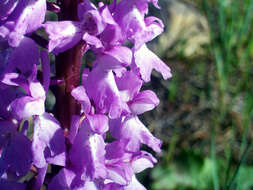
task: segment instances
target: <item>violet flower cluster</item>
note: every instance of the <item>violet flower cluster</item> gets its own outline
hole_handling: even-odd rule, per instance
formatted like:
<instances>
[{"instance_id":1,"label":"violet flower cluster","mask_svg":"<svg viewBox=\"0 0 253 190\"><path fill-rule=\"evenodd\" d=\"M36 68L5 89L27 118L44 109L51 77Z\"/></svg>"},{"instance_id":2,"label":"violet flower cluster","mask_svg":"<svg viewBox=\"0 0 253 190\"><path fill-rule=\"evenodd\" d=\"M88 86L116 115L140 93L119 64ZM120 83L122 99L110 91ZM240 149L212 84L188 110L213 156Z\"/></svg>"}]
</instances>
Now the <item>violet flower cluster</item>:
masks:
<instances>
[{"instance_id":1,"label":"violet flower cluster","mask_svg":"<svg viewBox=\"0 0 253 190\"><path fill-rule=\"evenodd\" d=\"M149 3L159 9L158 0L129 0L113 1L110 5L100 2L97 6L89 0L76 1L62 0L55 3L44 0L2 0L0 4L0 177L0 189L22 190L29 189L39 190L44 184L50 190L141 190L146 188L137 181L135 174L152 167L157 161L151 154L141 149L143 145L147 146L157 153L161 152L161 141L153 136L150 132L138 118L139 115L154 108L159 104L159 100L154 92L150 90L140 90L143 84L150 81L151 73L153 69L161 73L164 79L171 78L170 68L145 45L157 36L162 33L164 27L161 20L152 16L147 16ZM52 63L50 66L49 55L64 57L65 53L78 46L83 56L88 50L96 56L90 68L86 67L80 73L76 73L79 81L77 86L71 83L66 76L62 78L56 78L58 70L54 71ZM63 86L63 94L68 94L74 100L74 104L79 106L79 110L70 116L72 122L68 123L61 119L65 117L57 115L55 109L49 110L44 107L49 91L54 91L55 86ZM62 9L62 4L67 3L76 3L76 19L71 20L61 19L57 21L49 21L45 19L46 11L56 11L60 16ZM48 43L46 47L42 46L43 37L38 31L44 32L48 37ZM65 104L72 104L63 101L62 109L66 109ZM77 60L72 58L69 64ZM69 69L75 69L73 65Z\"/></svg>"}]
</instances>

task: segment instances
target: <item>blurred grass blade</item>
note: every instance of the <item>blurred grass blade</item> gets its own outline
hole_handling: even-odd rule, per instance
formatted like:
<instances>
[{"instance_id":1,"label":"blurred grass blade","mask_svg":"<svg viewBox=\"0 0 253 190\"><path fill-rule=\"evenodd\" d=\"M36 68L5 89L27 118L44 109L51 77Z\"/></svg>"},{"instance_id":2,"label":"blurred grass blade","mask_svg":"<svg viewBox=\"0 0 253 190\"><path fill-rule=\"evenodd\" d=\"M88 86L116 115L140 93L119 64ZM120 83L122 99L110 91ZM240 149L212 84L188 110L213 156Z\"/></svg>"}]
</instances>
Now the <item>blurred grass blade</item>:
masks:
<instances>
[{"instance_id":1,"label":"blurred grass blade","mask_svg":"<svg viewBox=\"0 0 253 190\"><path fill-rule=\"evenodd\" d=\"M212 172L213 182L214 190L219 190L219 180L217 168L216 151L215 139L216 133L215 135L216 131L215 129L216 127L216 121L211 130L211 158L213 165Z\"/></svg>"},{"instance_id":2,"label":"blurred grass blade","mask_svg":"<svg viewBox=\"0 0 253 190\"><path fill-rule=\"evenodd\" d=\"M236 183L239 172L240 169L242 165L245 161L249 152L251 148L251 142L250 142L247 147L246 147L244 151L241 159L238 165L237 166L232 178L231 181L228 186L228 189L231 190L235 187L234 186Z\"/></svg>"}]
</instances>

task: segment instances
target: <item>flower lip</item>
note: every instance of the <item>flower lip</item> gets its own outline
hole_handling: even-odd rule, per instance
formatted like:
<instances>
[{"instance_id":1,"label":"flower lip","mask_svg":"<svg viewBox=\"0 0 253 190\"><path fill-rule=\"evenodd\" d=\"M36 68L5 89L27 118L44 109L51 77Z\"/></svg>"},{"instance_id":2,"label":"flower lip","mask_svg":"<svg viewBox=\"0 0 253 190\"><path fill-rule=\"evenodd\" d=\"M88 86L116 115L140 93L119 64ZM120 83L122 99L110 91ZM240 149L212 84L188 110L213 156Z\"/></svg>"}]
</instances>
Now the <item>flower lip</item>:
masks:
<instances>
[{"instance_id":1,"label":"flower lip","mask_svg":"<svg viewBox=\"0 0 253 190\"><path fill-rule=\"evenodd\" d=\"M97 25L96 22L93 17L91 13L88 13L84 20L82 21L81 28L82 29L88 32L89 34L94 35L98 33Z\"/></svg>"}]
</instances>

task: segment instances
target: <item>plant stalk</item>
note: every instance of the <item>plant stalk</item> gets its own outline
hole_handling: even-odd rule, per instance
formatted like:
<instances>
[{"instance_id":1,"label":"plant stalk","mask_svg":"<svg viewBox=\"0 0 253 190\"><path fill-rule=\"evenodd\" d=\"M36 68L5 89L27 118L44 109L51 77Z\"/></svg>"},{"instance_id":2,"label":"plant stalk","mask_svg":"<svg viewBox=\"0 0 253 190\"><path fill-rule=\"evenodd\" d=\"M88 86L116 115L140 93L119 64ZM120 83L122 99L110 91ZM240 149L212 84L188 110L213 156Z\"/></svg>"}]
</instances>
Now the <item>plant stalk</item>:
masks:
<instances>
[{"instance_id":1,"label":"plant stalk","mask_svg":"<svg viewBox=\"0 0 253 190\"><path fill-rule=\"evenodd\" d=\"M56 57L56 78L64 80L64 83L60 84L56 87L56 117L60 122L62 127L67 131L70 127L71 119L72 115L79 114L80 112L80 106L75 99L71 96L71 92L74 88L78 86L80 81L80 73L83 51L82 53L82 48L85 44L84 42L80 42L72 48L62 53L59 53ZM61 9L58 15L59 21L67 20L78 21L78 4L81 0L62 0L58 2Z\"/></svg>"}]
</instances>

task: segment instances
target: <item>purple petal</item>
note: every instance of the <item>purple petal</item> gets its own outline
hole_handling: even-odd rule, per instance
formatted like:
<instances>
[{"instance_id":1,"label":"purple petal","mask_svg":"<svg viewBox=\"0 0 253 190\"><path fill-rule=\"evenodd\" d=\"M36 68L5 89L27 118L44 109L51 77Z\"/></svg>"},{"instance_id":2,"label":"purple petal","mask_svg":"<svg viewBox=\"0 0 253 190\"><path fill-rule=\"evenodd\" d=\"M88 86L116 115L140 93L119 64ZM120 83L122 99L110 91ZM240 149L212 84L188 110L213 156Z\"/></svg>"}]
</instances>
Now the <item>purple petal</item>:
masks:
<instances>
[{"instance_id":1,"label":"purple petal","mask_svg":"<svg viewBox=\"0 0 253 190\"><path fill-rule=\"evenodd\" d=\"M147 39L143 41L146 42L150 41L154 38L159 35L163 32L164 25L162 21L158 18L156 17L150 16L145 18L145 23L147 28L146 31L146 35Z\"/></svg>"},{"instance_id":2,"label":"purple petal","mask_svg":"<svg viewBox=\"0 0 253 190\"><path fill-rule=\"evenodd\" d=\"M104 185L104 189L102 190L117 190L115 189L120 190L146 190L146 188L137 180L135 175L134 174L130 180L130 184L126 185L122 185L115 183L108 183Z\"/></svg>"},{"instance_id":3,"label":"purple petal","mask_svg":"<svg viewBox=\"0 0 253 190\"><path fill-rule=\"evenodd\" d=\"M109 6L103 5L104 6L100 7L99 11L101 15L102 19L103 17L104 22L106 22L108 24L115 25L116 23L108 7Z\"/></svg>"},{"instance_id":4,"label":"purple petal","mask_svg":"<svg viewBox=\"0 0 253 190\"><path fill-rule=\"evenodd\" d=\"M119 78L123 76L123 74L128 70L124 67L118 67L120 68L113 69L113 71L115 75L115 79L116 81L118 77Z\"/></svg>"},{"instance_id":5,"label":"purple petal","mask_svg":"<svg viewBox=\"0 0 253 190\"><path fill-rule=\"evenodd\" d=\"M6 142L7 142L5 147L3 148L0 160L0 168L5 168L12 172L18 176L24 176L29 170L32 165L33 160L31 148L31 141L25 136L17 132L12 134L8 133L2 134L0 135L7 135Z\"/></svg>"},{"instance_id":6,"label":"purple petal","mask_svg":"<svg viewBox=\"0 0 253 190\"><path fill-rule=\"evenodd\" d=\"M48 187L48 190L58 190L63 189L70 190L70 187L72 182L75 177L75 173L72 171L68 169L64 168L53 178Z\"/></svg>"},{"instance_id":7,"label":"purple petal","mask_svg":"<svg viewBox=\"0 0 253 190\"><path fill-rule=\"evenodd\" d=\"M5 41L0 39L0 47L1 51L0 58L0 75L2 75L3 74L5 69L7 66L7 64L8 58L11 52L11 50L10 52L11 48L9 48L8 42Z\"/></svg>"},{"instance_id":8,"label":"purple petal","mask_svg":"<svg viewBox=\"0 0 253 190\"><path fill-rule=\"evenodd\" d=\"M73 115L72 117L71 124L69 132L69 136L68 137L69 141L73 144L75 138L78 132L78 130L81 124L81 117L76 115Z\"/></svg>"},{"instance_id":9,"label":"purple petal","mask_svg":"<svg viewBox=\"0 0 253 190\"><path fill-rule=\"evenodd\" d=\"M108 24L105 29L100 35L101 40L106 47L116 46L120 45L121 44L119 43L124 41L124 39L122 35L121 30L118 24L117 23L113 25Z\"/></svg>"},{"instance_id":10,"label":"purple petal","mask_svg":"<svg viewBox=\"0 0 253 190\"><path fill-rule=\"evenodd\" d=\"M49 35L50 40L49 43L48 48L49 52L53 51L53 53L57 54L71 48L75 45L82 39L83 34L84 33L80 31L78 22L69 21L53 22L48 21L43 25L46 31Z\"/></svg>"},{"instance_id":11,"label":"purple petal","mask_svg":"<svg viewBox=\"0 0 253 190\"><path fill-rule=\"evenodd\" d=\"M58 121L51 115L47 113L42 114L44 115L38 116L36 117L34 121L34 134L32 146L34 158L34 164L38 167L40 168L45 167L46 163L49 163L62 166L65 166L66 157L65 152L65 140L63 132Z\"/></svg>"},{"instance_id":12,"label":"purple petal","mask_svg":"<svg viewBox=\"0 0 253 190\"><path fill-rule=\"evenodd\" d=\"M27 33L30 33L34 31L39 28L44 21L46 12L46 0L32 0L32 2L30 2L30 6L28 6L28 8L27 12L30 12L27 15L28 18L26 19L28 20L27 27Z\"/></svg>"},{"instance_id":13,"label":"purple petal","mask_svg":"<svg viewBox=\"0 0 253 190\"><path fill-rule=\"evenodd\" d=\"M124 190L123 186L119 184L115 183L111 183L113 182L109 183L108 183L104 185L103 190L117 190L115 189L120 190Z\"/></svg>"},{"instance_id":14,"label":"purple petal","mask_svg":"<svg viewBox=\"0 0 253 190\"><path fill-rule=\"evenodd\" d=\"M109 128L108 121L108 120L107 116L100 114L97 114L93 115L86 115L85 123L94 133L101 134L101 135L107 132Z\"/></svg>"},{"instance_id":15,"label":"purple petal","mask_svg":"<svg viewBox=\"0 0 253 190\"><path fill-rule=\"evenodd\" d=\"M20 86L27 90L28 88L28 83L27 79L23 76L17 73L4 73L2 77L1 82L7 85L14 86Z\"/></svg>"},{"instance_id":16,"label":"purple petal","mask_svg":"<svg viewBox=\"0 0 253 190\"><path fill-rule=\"evenodd\" d=\"M157 97L155 93L150 90L146 90L137 94L128 104L130 109L133 114L138 115L143 113L147 111L149 111L156 107L159 103L159 99Z\"/></svg>"},{"instance_id":17,"label":"purple petal","mask_svg":"<svg viewBox=\"0 0 253 190\"><path fill-rule=\"evenodd\" d=\"M134 72L130 71L125 71L122 75L121 77L115 77L115 79L117 84L118 90L119 88L121 98L126 102L132 100L134 96L138 93L141 87L143 82L142 81L139 76L137 76Z\"/></svg>"},{"instance_id":18,"label":"purple petal","mask_svg":"<svg viewBox=\"0 0 253 190\"><path fill-rule=\"evenodd\" d=\"M32 0L30 1L26 0L22 0L24 1L19 1L16 7L15 8L5 21L0 27L0 35L4 38L8 38L8 41L11 46L16 47L18 46L23 37L26 33L30 33L34 31L40 27L42 22L44 21L46 10L46 0Z\"/></svg>"},{"instance_id":19,"label":"purple petal","mask_svg":"<svg viewBox=\"0 0 253 190\"><path fill-rule=\"evenodd\" d=\"M23 96L25 97L18 98L11 102L10 107L11 111L15 118L16 118L19 120L21 120L29 117L35 115L41 115L45 112L44 101L42 98L38 98L36 99L32 97L28 96Z\"/></svg>"},{"instance_id":20,"label":"purple petal","mask_svg":"<svg viewBox=\"0 0 253 190\"><path fill-rule=\"evenodd\" d=\"M117 6L115 10L114 17L114 18L121 28L122 30L122 34L124 38L129 40L134 43L135 48L138 49L142 46L141 45L151 40L161 33L163 30L163 25L161 20L157 18L153 17L149 17L145 19L144 18L145 14L149 13L148 12L148 2L150 2L150 0L133 0L129 1L125 0L122 0ZM158 0L152 0L153 4L158 8L157 1Z\"/></svg>"},{"instance_id":21,"label":"purple petal","mask_svg":"<svg viewBox=\"0 0 253 190\"><path fill-rule=\"evenodd\" d=\"M122 29L122 33L125 37L126 38L132 40L130 41L134 41L134 36L139 33L145 30L144 14L147 12L148 8L147 1L133 0L132 1L122 0L117 5L116 10L115 8L114 18L121 28Z\"/></svg>"},{"instance_id":22,"label":"purple petal","mask_svg":"<svg viewBox=\"0 0 253 190\"><path fill-rule=\"evenodd\" d=\"M83 2L78 4L78 13L81 24L80 29L81 27L83 31L87 32L91 35L95 35L94 36L99 34L103 31L106 26L106 21L105 23L99 12L96 8L90 1L86 0Z\"/></svg>"},{"instance_id":23,"label":"purple petal","mask_svg":"<svg viewBox=\"0 0 253 190\"><path fill-rule=\"evenodd\" d=\"M99 40L100 39L96 37L87 33L84 33L83 37L82 38L86 43L92 46L93 46L98 49L98 48L102 48L103 46L102 42Z\"/></svg>"},{"instance_id":24,"label":"purple petal","mask_svg":"<svg viewBox=\"0 0 253 190\"><path fill-rule=\"evenodd\" d=\"M132 58L132 53L130 49L126 47L122 46L114 46L114 47L110 49L105 51L104 53L112 58L116 59L118 62L125 66L127 66L131 64ZM105 60L104 62L106 62Z\"/></svg>"},{"instance_id":25,"label":"purple petal","mask_svg":"<svg viewBox=\"0 0 253 190\"><path fill-rule=\"evenodd\" d=\"M31 73L28 77L28 81L30 82L34 82L37 81L37 72L38 74L37 70L38 72L37 65L33 64L31 69Z\"/></svg>"},{"instance_id":26,"label":"purple petal","mask_svg":"<svg viewBox=\"0 0 253 190\"><path fill-rule=\"evenodd\" d=\"M163 32L164 25L163 24L161 20L155 17L151 16L144 19L145 25L145 26L141 32L137 32L132 38L134 39L135 43L135 49L139 49L143 44L152 40Z\"/></svg>"},{"instance_id":27,"label":"purple petal","mask_svg":"<svg viewBox=\"0 0 253 190\"><path fill-rule=\"evenodd\" d=\"M29 92L28 94L32 96L34 98L40 98L44 100L45 100L45 92L43 86L38 82L30 82L29 87Z\"/></svg>"},{"instance_id":28,"label":"purple petal","mask_svg":"<svg viewBox=\"0 0 253 190\"><path fill-rule=\"evenodd\" d=\"M17 98L24 95L24 94L17 90L12 88L13 87L7 87L9 88L0 89L0 117L7 118L5 119L9 118L9 119L13 117L12 113L10 111L10 106L11 102L15 100Z\"/></svg>"},{"instance_id":29,"label":"purple petal","mask_svg":"<svg viewBox=\"0 0 253 190\"><path fill-rule=\"evenodd\" d=\"M8 60L7 67L5 72L16 72L16 69L21 72L24 76L29 77L33 72L33 66L39 64L39 52L37 44L31 39L26 37L24 37L21 41L20 45L18 47L14 48L10 55L8 56L10 56Z\"/></svg>"},{"instance_id":30,"label":"purple petal","mask_svg":"<svg viewBox=\"0 0 253 190\"><path fill-rule=\"evenodd\" d=\"M146 188L137 180L135 175L132 175L131 180L130 178L130 183L126 185L121 185L117 183L113 182L112 182L108 180L108 182L106 182L103 188L103 190L146 190Z\"/></svg>"},{"instance_id":31,"label":"purple petal","mask_svg":"<svg viewBox=\"0 0 253 190\"><path fill-rule=\"evenodd\" d=\"M141 151L141 154L135 156L133 160L131 161L131 165L134 171L134 173L138 173L143 171L144 170L148 168L152 168L157 161L151 154L144 151Z\"/></svg>"},{"instance_id":32,"label":"purple petal","mask_svg":"<svg viewBox=\"0 0 253 190\"><path fill-rule=\"evenodd\" d=\"M86 181L83 187L81 187L83 188L79 190L99 190L101 189L97 186L95 182L91 181Z\"/></svg>"},{"instance_id":33,"label":"purple petal","mask_svg":"<svg viewBox=\"0 0 253 190\"><path fill-rule=\"evenodd\" d=\"M88 96L93 100L97 113L103 113L101 114L109 113L109 117L112 118L116 118L120 116L122 112L123 111L127 109L127 105L120 98L120 94L115 81L113 73L110 69L109 71L104 70L104 68L99 65L96 66L89 74L84 84L86 88ZM95 90L99 88L99 91Z\"/></svg>"},{"instance_id":34,"label":"purple petal","mask_svg":"<svg viewBox=\"0 0 253 190\"><path fill-rule=\"evenodd\" d=\"M135 175L133 175L131 182L128 186L124 187L124 190L146 190L146 188L137 180Z\"/></svg>"},{"instance_id":35,"label":"purple petal","mask_svg":"<svg viewBox=\"0 0 253 190\"><path fill-rule=\"evenodd\" d=\"M1 1L0 4L0 21L3 21L8 18L8 16L12 13L16 6L18 2L18 0L9 0L7 1Z\"/></svg>"},{"instance_id":36,"label":"purple petal","mask_svg":"<svg viewBox=\"0 0 253 190\"><path fill-rule=\"evenodd\" d=\"M105 155L107 160L113 160L111 159L118 160L123 160L127 159L122 157L126 156L125 157L127 156L129 161L131 156L131 154L129 158L129 155L126 155L127 150L126 150L125 146L126 147L129 142L129 140L125 139L119 139L121 140L116 140L111 143L109 143L107 144L105 150L106 148L106 155Z\"/></svg>"},{"instance_id":37,"label":"purple petal","mask_svg":"<svg viewBox=\"0 0 253 190\"><path fill-rule=\"evenodd\" d=\"M4 148L2 147L6 145L6 141L8 140L7 137L8 139L8 134L11 135L9 134L14 134L16 130L17 130L15 125L9 121L0 120L0 149Z\"/></svg>"},{"instance_id":38,"label":"purple petal","mask_svg":"<svg viewBox=\"0 0 253 190\"><path fill-rule=\"evenodd\" d=\"M100 12L103 19L107 24L105 29L104 30L100 35L100 38L104 45L108 47L115 46L117 46L121 43L119 42L123 42L124 40L122 36L120 27L119 26L115 21L108 7L107 6L103 6L100 8Z\"/></svg>"},{"instance_id":39,"label":"purple petal","mask_svg":"<svg viewBox=\"0 0 253 190\"><path fill-rule=\"evenodd\" d=\"M26 189L26 185L24 184L12 181L8 181L4 179L0 179L0 189L5 190L9 189L10 190L24 190Z\"/></svg>"},{"instance_id":40,"label":"purple petal","mask_svg":"<svg viewBox=\"0 0 253 190\"><path fill-rule=\"evenodd\" d=\"M126 185L129 184L133 175L134 174L132 169L130 165L126 163L122 162L118 162L120 163L107 164L106 169L107 167L107 178L118 184L122 185Z\"/></svg>"},{"instance_id":41,"label":"purple petal","mask_svg":"<svg viewBox=\"0 0 253 190\"><path fill-rule=\"evenodd\" d=\"M71 167L78 173L88 176L91 179L98 178L100 177L105 178L106 174L105 163L104 154L105 156L105 145L103 137L97 134L93 134L89 133L85 127L82 127L79 131L75 139L69 154L70 154Z\"/></svg>"},{"instance_id":42,"label":"purple petal","mask_svg":"<svg viewBox=\"0 0 253 190\"><path fill-rule=\"evenodd\" d=\"M95 67L97 67L101 70L109 71L110 70L120 69L130 65L132 60L132 53L129 48L122 46L116 46L108 50L101 52L101 55L98 55L97 59L95 63Z\"/></svg>"},{"instance_id":43,"label":"purple petal","mask_svg":"<svg viewBox=\"0 0 253 190\"><path fill-rule=\"evenodd\" d=\"M138 118L137 115L136 117L132 117L123 119L122 120L118 119L110 121L110 131L113 137L117 139L129 139L129 143L126 148L129 150L134 150L139 148L141 143L145 144L157 152L161 152L161 148L160 148L162 143L159 139L155 138L150 132Z\"/></svg>"},{"instance_id":44,"label":"purple petal","mask_svg":"<svg viewBox=\"0 0 253 190\"><path fill-rule=\"evenodd\" d=\"M47 172L48 165L46 163L45 167L41 168L38 168L38 174L36 179L35 180L34 185L33 183L33 188L31 189L36 190L40 190L44 182L45 177Z\"/></svg>"},{"instance_id":45,"label":"purple petal","mask_svg":"<svg viewBox=\"0 0 253 190\"><path fill-rule=\"evenodd\" d=\"M147 48L145 44L141 47L141 48L134 53L135 62L136 66L140 69L140 73L143 80L146 82L150 81L150 78L152 70L154 69L162 74L162 75L165 80L171 77L172 77L171 71L169 67L161 60L151 51Z\"/></svg>"},{"instance_id":46,"label":"purple petal","mask_svg":"<svg viewBox=\"0 0 253 190\"><path fill-rule=\"evenodd\" d=\"M86 91L84 87L83 86L79 86L79 87L74 88L71 93L71 94L76 100L80 102L82 106L82 111L83 109L84 113L89 113L91 109L91 104L89 99L86 93Z\"/></svg>"},{"instance_id":47,"label":"purple petal","mask_svg":"<svg viewBox=\"0 0 253 190\"><path fill-rule=\"evenodd\" d=\"M84 0L83 2L78 4L78 14L79 20L83 20L85 17L85 15L88 11L97 10L96 6L89 1L91 0Z\"/></svg>"},{"instance_id":48,"label":"purple petal","mask_svg":"<svg viewBox=\"0 0 253 190\"><path fill-rule=\"evenodd\" d=\"M80 179L77 178L80 177L76 175L73 171L69 169L63 168L53 179L50 183L48 187L48 190L88 190L99 190L99 189L96 184L92 181L90 181L86 180L85 182Z\"/></svg>"}]
</instances>

